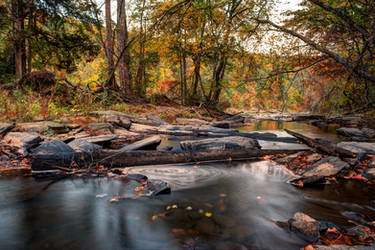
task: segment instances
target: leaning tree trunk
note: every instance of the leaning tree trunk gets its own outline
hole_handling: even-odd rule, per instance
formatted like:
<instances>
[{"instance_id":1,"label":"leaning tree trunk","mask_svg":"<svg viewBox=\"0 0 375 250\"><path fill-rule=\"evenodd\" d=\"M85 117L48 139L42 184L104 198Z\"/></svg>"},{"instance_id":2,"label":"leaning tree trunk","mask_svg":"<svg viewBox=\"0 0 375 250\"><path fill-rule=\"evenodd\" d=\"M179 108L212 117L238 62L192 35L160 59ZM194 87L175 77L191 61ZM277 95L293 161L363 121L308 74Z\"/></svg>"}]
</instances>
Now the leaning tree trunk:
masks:
<instances>
[{"instance_id":1,"label":"leaning tree trunk","mask_svg":"<svg viewBox=\"0 0 375 250\"><path fill-rule=\"evenodd\" d=\"M121 90L123 94L127 94L131 93L129 67L127 61L128 53L127 51L123 52L127 43L128 37L128 33L126 19L126 15L125 0L117 0L117 27L116 31L117 35L117 42L118 56L123 55L119 60L119 64L118 68L120 85Z\"/></svg>"},{"instance_id":2,"label":"leaning tree trunk","mask_svg":"<svg viewBox=\"0 0 375 250\"><path fill-rule=\"evenodd\" d=\"M105 0L105 11L106 31L106 52L108 68L107 67L108 72L108 76L112 79L109 79L108 83L108 87L112 89L117 89L116 81L113 73L114 69L114 54L113 41L112 30L111 9L111 0Z\"/></svg>"}]
</instances>

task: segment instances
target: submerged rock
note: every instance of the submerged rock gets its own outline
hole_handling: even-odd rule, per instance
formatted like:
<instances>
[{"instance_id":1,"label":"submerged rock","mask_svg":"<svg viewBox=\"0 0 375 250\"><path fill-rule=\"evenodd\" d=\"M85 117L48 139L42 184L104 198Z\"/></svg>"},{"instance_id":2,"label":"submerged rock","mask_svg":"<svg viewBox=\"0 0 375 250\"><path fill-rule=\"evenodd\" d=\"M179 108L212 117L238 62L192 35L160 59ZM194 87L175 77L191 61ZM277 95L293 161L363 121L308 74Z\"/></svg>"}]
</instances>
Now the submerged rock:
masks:
<instances>
[{"instance_id":1,"label":"submerged rock","mask_svg":"<svg viewBox=\"0 0 375 250\"><path fill-rule=\"evenodd\" d=\"M216 138L211 139L197 140L192 140L179 142L182 149L187 151L210 150L216 150L239 149L260 149L260 145L256 140L249 138L237 136L232 136L228 137Z\"/></svg>"},{"instance_id":2,"label":"submerged rock","mask_svg":"<svg viewBox=\"0 0 375 250\"><path fill-rule=\"evenodd\" d=\"M349 168L349 164L343 161L337 157L330 156L326 158L319 161L314 164L309 168L302 174L302 177L321 176L322 176L326 177L335 175L345 168Z\"/></svg>"}]
</instances>

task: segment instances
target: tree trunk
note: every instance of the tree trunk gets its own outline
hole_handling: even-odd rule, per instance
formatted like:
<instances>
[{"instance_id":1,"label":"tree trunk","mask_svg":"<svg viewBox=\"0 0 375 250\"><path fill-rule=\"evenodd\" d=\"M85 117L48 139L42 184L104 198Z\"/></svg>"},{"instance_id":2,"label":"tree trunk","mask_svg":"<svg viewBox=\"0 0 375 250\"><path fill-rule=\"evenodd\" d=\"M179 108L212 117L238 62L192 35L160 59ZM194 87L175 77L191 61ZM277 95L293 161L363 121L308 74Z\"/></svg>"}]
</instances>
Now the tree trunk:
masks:
<instances>
[{"instance_id":1,"label":"tree trunk","mask_svg":"<svg viewBox=\"0 0 375 250\"><path fill-rule=\"evenodd\" d=\"M194 76L193 83L192 96L196 96L197 94L197 89L199 82L201 78L200 73L200 69L201 65L200 60L200 55L195 55L193 56L194 70Z\"/></svg>"},{"instance_id":2,"label":"tree trunk","mask_svg":"<svg viewBox=\"0 0 375 250\"><path fill-rule=\"evenodd\" d=\"M186 105L186 57L185 52L180 44L179 52L180 62L180 81L181 103L182 105Z\"/></svg>"},{"instance_id":3,"label":"tree trunk","mask_svg":"<svg viewBox=\"0 0 375 250\"><path fill-rule=\"evenodd\" d=\"M113 41L112 30L111 9L111 0L105 0L105 11L106 31L106 52L108 68L108 76L112 78L108 83L109 85L108 87L112 89L117 89L116 81L115 78L112 73L114 69L114 54Z\"/></svg>"},{"instance_id":4,"label":"tree trunk","mask_svg":"<svg viewBox=\"0 0 375 250\"><path fill-rule=\"evenodd\" d=\"M116 31L117 35L117 43L118 55L120 56L126 45L128 41L128 33L126 19L126 15L125 0L117 0L117 27ZM128 54L126 50L122 56L119 60L119 64L118 68L120 85L121 90L123 94L131 94L129 68L127 60Z\"/></svg>"},{"instance_id":5,"label":"tree trunk","mask_svg":"<svg viewBox=\"0 0 375 250\"><path fill-rule=\"evenodd\" d=\"M14 47L14 51L15 71L16 75L20 80L26 71L25 42L24 33L24 9L23 1L21 0L14 0L13 2L12 0L13 22L13 27L15 38Z\"/></svg>"},{"instance_id":6,"label":"tree trunk","mask_svg":"<svg viewBox=\"0 0 375 250\"><path fill-rule=\"evenodd\" d=\"M143 0L142 3L142 8L140 17L139 44L139 56L137 73L136 78L136 84L137 94L140 96L144 96L146 88L145 83L145 58L144 60L145 52L145 48L146 30L144 26L144 12L143 10L145 6L145 0Z\"/></svg>"}]
</instances>

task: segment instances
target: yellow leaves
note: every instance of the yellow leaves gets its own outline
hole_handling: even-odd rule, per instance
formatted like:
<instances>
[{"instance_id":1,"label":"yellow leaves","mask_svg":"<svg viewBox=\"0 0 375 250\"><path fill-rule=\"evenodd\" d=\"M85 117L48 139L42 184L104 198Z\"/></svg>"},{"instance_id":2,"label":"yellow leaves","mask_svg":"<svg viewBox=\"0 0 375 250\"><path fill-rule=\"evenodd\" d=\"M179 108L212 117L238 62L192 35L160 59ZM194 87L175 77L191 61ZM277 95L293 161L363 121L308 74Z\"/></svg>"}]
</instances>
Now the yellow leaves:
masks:
<instances>
[{"instance_id":1,"label":"yellow leaves","mask_svg":"<svg viewBox=\"0 0 375 250\"><path fill-rule=\"evenodd\" d=\"M112 198L109 200L109 203L112 203L119 202L119 199L116 197Z\"/></svg>"},{"instance_id":2,"label":"yellow leaves","mask_svg":"<svg viewBox=\"0 0 375 250\"><path fill-rule=\"evenodd\" d=\"M95 198L103 198L109 195L107 194L99 194L95 196L97 197Z\"/></svg>"},{"instance_id":3,"label":"yellow leaves","mask_svg":"<svg viewBox=\"0 0 375 250\"><path fill-rule=\"evenodd\" d=\"M208 212L206 212L205 215L207 217L211 217L212 215L212 213Z\"/></svg>"}]
</instances>

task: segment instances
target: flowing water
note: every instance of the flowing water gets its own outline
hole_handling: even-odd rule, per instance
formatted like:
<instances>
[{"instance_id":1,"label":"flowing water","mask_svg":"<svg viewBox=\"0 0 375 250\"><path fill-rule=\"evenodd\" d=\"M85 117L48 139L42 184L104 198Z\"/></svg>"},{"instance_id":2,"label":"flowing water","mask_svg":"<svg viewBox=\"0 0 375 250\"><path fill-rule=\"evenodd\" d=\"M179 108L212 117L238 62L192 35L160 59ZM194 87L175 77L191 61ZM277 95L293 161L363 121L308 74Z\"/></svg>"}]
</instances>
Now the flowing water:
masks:
<instances>
[{"instance_id":1,"label":"flowing water","mask_svg":"<svg viewBox=\"0 0 375 250\"><path fill-rule=\"evenodd\" d=\"M304 212L317 219L333 222L340 226L354 226L345 215L350 211L366 215L370 221L375 220L375 209L373 201L375 193L374 187L355 181L350 181L313 188L298 189L284 182L293 174L267 162L222 162L196 165L173 165L130 168L128 172L145 174L151 179L162 179L170 184L173 193L152 198L147 197L132 199L135 188L140 185L133 181L109 178L75 178L56 180L35 180L30 177L0 177L0 249L167 249L297 249L308 244L301 239L279 228L271 221L276 220L286 221L297 211ZM123 197L119 202L109 202L110 199L119 195Z\"/></svg>"}]
</instances>

